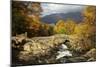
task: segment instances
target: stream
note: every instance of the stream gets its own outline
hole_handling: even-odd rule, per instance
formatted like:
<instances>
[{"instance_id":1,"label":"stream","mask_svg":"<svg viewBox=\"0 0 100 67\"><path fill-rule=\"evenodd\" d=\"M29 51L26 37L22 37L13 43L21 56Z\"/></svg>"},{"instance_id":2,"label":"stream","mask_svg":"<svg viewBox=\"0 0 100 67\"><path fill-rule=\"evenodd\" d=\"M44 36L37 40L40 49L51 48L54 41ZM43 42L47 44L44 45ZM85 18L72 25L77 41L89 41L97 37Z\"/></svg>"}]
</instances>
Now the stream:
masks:
<instances>
[{"instance_id":1,"label":"stream","mask_svg":"<svg viewBox=\"0 0 100 67\"><path fill-rule=\"evenodd\" d=\"M65 44L61 44L61 46L60 47L58 52L57 50L58 56L57 54L56 59L59 59L65 56L72 56L72 54L68 49L68 48Z\"/></svg>"}]
</instances>

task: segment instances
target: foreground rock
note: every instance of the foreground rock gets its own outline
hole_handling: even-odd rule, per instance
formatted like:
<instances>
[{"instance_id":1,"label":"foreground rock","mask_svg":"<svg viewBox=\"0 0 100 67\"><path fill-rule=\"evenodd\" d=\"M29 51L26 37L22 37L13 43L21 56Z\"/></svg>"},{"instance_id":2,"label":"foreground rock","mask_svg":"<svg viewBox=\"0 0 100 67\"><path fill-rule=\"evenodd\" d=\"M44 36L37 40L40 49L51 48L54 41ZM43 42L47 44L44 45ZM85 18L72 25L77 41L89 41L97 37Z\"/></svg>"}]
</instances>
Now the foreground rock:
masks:
<instances>
[{"instance_id":1,"label":"foreground rock","mask_svg":"<svg viewBox=\"0 0 100 67\"><path fill-rule=\"evenodd\" d=\"M56 34L56 35L45 37L37 37L29 38L24 35L18 35L12 38L12 45L13 51L12 51L14 56L13 57L14 61L13 59L14 63L25 65L26 63L26 65L29 64L43 64L58 63L62 63L77 62L91 61L96 59L95 56L95 48L93 48L91 41L87 39L86 40L82 38L75 35L70 35L60 34Z\"/></svg>"},{"instance_id":2,"label":"foreground rock","mask_svg":"<svg viewBox=\"0 0 100 67\"><path fill-rule=\"evenodd\" d=\"M95 48L91 49L83 56L89 60L86 61L95 61L96 59L96 49Z\"/></svg>"},{"instance_id":3,"label":"foreground rock","mask_svg":"<svg viewBox=\"0 0 100 67\"><path fill-rule=\"evenodd\" d=\"M63 34L59 34L61 35L55 35L47 37L39 37L27 38L23 36L25 35L21 36L23 35L19 36L13 37L13 48L17 49L21 49L20 50L17 56L18 60L23 61L27 63L28 61L29 64L34 63L34 64L39 63L39 64L42 63L42 64L45 63L56 63L56 59L57 51L59 50L59 46L67 40L68 36ZM36 62L33 62L34 61Z\"/></svg>"},{"instance_id":4,"label":"foreground rock","mask_svg":"<svg viewBox=\"0 0 100 67\"><path fill-rule=\"evenodd\" d=\"M88 38L75 35L69 35L68 38L69 42L70 40L69 44L67 42L68 47L69 46L70 50L72 50L74 54L74 56L78 56L82 54L84 54L91 49L95 47L95 43L94 45L92 40Z\"/></svg>"}]
</instances>

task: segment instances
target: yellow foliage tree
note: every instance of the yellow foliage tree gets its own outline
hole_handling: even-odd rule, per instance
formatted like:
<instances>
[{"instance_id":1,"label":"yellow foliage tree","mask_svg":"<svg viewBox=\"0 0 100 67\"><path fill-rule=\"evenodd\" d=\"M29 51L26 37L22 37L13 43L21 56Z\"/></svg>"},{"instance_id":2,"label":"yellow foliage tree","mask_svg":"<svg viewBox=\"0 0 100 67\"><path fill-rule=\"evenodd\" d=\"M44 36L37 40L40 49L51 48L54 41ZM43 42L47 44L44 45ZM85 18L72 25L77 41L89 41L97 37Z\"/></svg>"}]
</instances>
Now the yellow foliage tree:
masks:
<instances>
[{"instance_id":1,"label":"yellow foliage tree","mask_svg":"<svg viewBox=\"0 0 100 67\"><path fill-rule=\"evenodd\" d=\"M66 33L66 26L64 21L63 20L59 20L56 24L55 28L54 26L54 31L55 33L64 34Z\"/></svg>"},{"instance_id":2,"label":"yellow foliage tree","mask_svg":"<svg viewBox=\"0 0 100 67\"><path fill-rule=\"evenodd\" d=\"M67 34L68 35L73 34L75 26L76 26L76 21L75 23L72 19L68 19L67 21L60 20L57 22L55 28L54 26L54 30L56 33L63 34Z\"/></svg>"},{"instance_id":3,"label":"yellow foliage tree","mask_svg":"<svg viewBox=\"0 0 100 67\"><path fill-rule=\"evenodd\" d=\"M74 33L79 34L84 36L88 36L86 37L93 35L95 35L96 31L96 7L94 6L89 6L85 7L85 8L82 13L82 14L84 17L83 16L83 21L76 26L75 29Z\"/></svg>"},{"instance_id":4,"label":"yellow foliage tree","mask_svg":"<svg viewBox=\"0 0 100 67\"><path fill-rule=\"evenodd\" d=\"M84 37L88 37L95 34L96 32L95 26L91 26L90 24L78 24L75 28L74 33L78 35L80 35Z\"/></svg>"},{"instance_id":5,"label":"yellow foliage tree","mask_svg":"<svg viewBox=\"0 0 100 67\"><path fill-rule=\"evenodd\" d=\"M88 6L84 9L83 14L84 17L83 22L90 24L94 24L92 25L96 24L96 7L94 6Z\"/></svg>"},{"instance_id":6,"label":"yellow foliage tree","mask_svg":"<svg viewBox=\"0 0 100 67\"><path fill-rule=\"evenodd\" d=\"M66 24L66 34L73 34L74 32L74 30L76 26L76 22L71 19L69 19L67 20L65 26Z\"/></svg>"}]
</instances>

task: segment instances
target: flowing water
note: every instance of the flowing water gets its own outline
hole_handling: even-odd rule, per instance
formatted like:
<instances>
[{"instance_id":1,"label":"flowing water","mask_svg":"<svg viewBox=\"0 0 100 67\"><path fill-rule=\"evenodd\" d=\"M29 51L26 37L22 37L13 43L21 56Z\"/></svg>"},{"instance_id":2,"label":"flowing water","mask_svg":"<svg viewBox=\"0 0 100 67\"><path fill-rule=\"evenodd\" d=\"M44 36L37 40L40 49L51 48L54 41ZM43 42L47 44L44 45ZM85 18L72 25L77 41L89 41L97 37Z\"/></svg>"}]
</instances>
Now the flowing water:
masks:
<instances>
[{"instance_id":1,"label":"flowing water","mask_svg":"<svg viewBox=\"0 0 100 67\"><path fill-rule=\"evenodd\" d=\"M68 49L68 48L65 44L61 44L61 45L58 52L57 51L58 55L57 54L56 59L59 59L65 56L69 56L67 57L72 56L72 54Z\"/></svg>"}]
</instances>

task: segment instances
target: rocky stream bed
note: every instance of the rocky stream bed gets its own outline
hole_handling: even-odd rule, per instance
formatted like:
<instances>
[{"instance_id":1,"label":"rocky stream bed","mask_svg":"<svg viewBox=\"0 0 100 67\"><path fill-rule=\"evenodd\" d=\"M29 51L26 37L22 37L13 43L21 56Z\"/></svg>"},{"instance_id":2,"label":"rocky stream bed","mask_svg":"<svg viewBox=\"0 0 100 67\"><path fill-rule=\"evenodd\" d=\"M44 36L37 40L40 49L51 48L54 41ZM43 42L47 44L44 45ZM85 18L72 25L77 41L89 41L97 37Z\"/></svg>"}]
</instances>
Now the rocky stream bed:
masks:
<instances>
[{"instance_id":1,"label":"rocky stream bed","mask_svg":"<svg viewBox=\"0 0 100 67\"><path fill-rule=\"evenodd\" d=\"M12 65L16 65L20 66L25 65L33 65L48 64L66 63L77 62L95 61L96 59L96 48L90 45L86 46L81 42L80 41L82 40L77 37L74 37L69 35L61 34L57 34L52 36L44 37L37 37L29 38L26 36L22 34L21 35L13 36L12 39Z\"/></svg>"}]
</instances>

